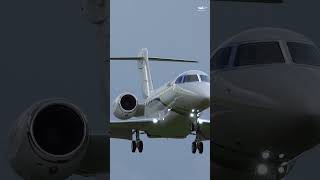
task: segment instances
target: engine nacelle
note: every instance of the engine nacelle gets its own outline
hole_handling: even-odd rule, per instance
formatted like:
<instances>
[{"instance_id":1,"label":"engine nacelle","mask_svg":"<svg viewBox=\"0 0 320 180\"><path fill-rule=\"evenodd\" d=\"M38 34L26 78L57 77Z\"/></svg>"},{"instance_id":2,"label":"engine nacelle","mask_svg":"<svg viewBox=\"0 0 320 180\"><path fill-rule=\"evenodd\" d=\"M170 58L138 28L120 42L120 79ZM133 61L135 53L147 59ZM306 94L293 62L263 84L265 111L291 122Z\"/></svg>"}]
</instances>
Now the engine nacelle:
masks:
<instances>
[{"instance_id":1,"label":"engine nacelle","mask_svg":"<svg viewBox=\"0 0 320 180\"><path fill-rule=\"evenodd\" d=\"M53 99L51 100L46 100L35 104L25 111L19 118L13 129L12 128L9 137L9 159L12 167L16 172L18 174L25 179L50 179L48 180L64 179L70 176L78 169L87 149L89 140L87 120L84 114L79 108L65 100L61 99Z\"/></svg>"},{"instance_id":2,"label":"engine nacelle","mask_svg":"<svg viewBox=\"0 0 320 180\"><path fill-rule=\"evenodd\" d=\"M136 97L132 94L128 93L122 93L124 94L120 94L116 99L113 105L113 114L118 118L123 120L128 119L134 116L135 116L136 113L138 108L138 101Z\"/></svg>"}]
</instances>

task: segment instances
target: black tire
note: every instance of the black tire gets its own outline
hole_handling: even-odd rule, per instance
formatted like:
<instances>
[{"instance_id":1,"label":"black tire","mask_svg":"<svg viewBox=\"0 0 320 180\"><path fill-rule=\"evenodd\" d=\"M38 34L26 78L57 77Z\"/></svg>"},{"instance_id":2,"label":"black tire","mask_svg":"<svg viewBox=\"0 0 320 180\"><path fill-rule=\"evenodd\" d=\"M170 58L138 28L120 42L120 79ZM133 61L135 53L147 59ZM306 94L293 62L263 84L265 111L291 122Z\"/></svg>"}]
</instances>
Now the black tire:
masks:
<instances>
[{"instance_id":1,"label":"black tire","mask_svg":"<svg viewBox=\"0 0 320 180\"><path fill-rule=\"evenodd\" d=\"M203 152L203 142L198 142L198 143L197 147L200 154L204 153Z\"/></svg>"},{"instance_id":2,"label":"black tire","mask_svg":"<svg viewBox=\"0 0 320 180\"><path fill-rule=\"evenodd\" d=\"M132 141L131 145L131 149L133 153L136 151L137 146L136 141Z\"/></svg>"},{"instance_id":3,"label":"black tire","mask_svg":"<svg viewBox=\"0 0 320 180\"><path fill-rule=\"evenodd\" d=\"M192 143L192 153L195 154L197 149L197 146L195 141L193 142Z\"/></svg>"},{"instance_id":4,"label":"black tire","mask_svg":"<svg viewBox=\"0 0 320 180\"><path fill-rule=\"evenodd\" d=\"M141 153L143 150L143 141L138 141L138 145L137 148L138 146L138 151Z\"/></svg>"}]
</instances>

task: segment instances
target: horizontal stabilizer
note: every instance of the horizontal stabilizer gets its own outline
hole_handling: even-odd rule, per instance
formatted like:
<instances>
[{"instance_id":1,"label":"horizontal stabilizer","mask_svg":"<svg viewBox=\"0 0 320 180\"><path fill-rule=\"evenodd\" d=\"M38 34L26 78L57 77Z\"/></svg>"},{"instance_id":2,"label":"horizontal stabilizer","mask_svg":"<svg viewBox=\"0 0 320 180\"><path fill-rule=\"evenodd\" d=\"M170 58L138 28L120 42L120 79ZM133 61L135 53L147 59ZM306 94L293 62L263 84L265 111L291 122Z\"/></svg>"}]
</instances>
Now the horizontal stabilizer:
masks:
<instances>
[{"instance_id":1,"label":"horizontal stabilizer","mask_svg":"<svg viewBox=\"0 0 320 180\"><path fill-rule=\"evenodd\" d=\"M193 63L197 63L198 61L191 60L181 59L168 58L152 57L148 57L148 60L151 61L155 61L172 62L182 62ZM110 60L142 60L145 58L143 57L114 57L110 58Z\"/></svg>"},{"instance_id":2,"label":"horizontal stabilizer","mask_svg":"<svg viewBox=\"0 0 320 180\"><path fill-rule=\"evenodd\" d=\"M143 47L138 55L139 56L123 57L111 57L109 60L121 61L126 60L132 61L132 60L137 62L138 68L141 74L142 80L142 86L143 94L144 98L146 98L150 96L150 95L153 91L153 84L150 71L149 62L150 61L155 61L170 62L189 63L197 63L197 61L191 60L181 59L169 58L153 57L149 57L148 54L148 49Z\"/></svg>"}]
</instances>

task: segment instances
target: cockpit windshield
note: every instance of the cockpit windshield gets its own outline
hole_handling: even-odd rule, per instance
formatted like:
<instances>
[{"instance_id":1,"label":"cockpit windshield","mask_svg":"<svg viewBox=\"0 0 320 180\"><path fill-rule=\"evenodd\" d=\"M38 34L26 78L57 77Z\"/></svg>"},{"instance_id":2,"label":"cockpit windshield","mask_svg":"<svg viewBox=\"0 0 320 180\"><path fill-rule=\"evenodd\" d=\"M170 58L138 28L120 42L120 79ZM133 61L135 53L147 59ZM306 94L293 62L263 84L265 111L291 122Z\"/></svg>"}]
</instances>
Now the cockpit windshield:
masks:
<instances>
[{"instance_id":1,"label":"cockpit windshield","mask_svg":"<svg viewBox=\"0 0 320 180\"><path fill-rule=\"evenodd\" d=\"M199 82L198 76L196 75L185 75L183 81L184 83L189 82Z\"/></svg>"},{"instance_id":2,"label":"cockpit windshield","mask_svg":"<svg viewBox=\"0 0 320 180\"><path fill-rule=\"evenodd\" d=\"M317 47L313 45L306 44L294 42L289 42L287 43L288 47L289 51L290 51L293 62L294 62L298 64L319 65L320 65L320 55L319 51Z\"/></svg>"},{"instance_id":3,"label":"cockpit windshield","mask_svg":"<svg viewBox=\"0 0 320 180\"><path fill-rule=\"evenodd\" d=\"M264 64L281 63L285 63L285 60L280 46L278 42L259 42L255 43L248 43L240 45L238 48L235 60L235 66L242 66L251 65Z\"/></svg>"},{"instance_id":4,"label":"cockpit windshield","mask_svg":"<svg viewBox=\"0 0 320 180\"><path fill-rule=\"evenodd\" d=\"M204 82L209 82L209 77L206 75L200 75L201 81Z\"/></svg>"},{"instance_id":5,"label":"cockpit windshield","mask_svg":"<svg viewBox=\"0 0 320 180\"><path fill-rule=\"evenodd\" d=\"M175 82L175 84L185 83L192 82L209 82L209 77L205 75L202 75L192 74L190 75L182 75L177 78Z\"/></svg>"}]
</instances>

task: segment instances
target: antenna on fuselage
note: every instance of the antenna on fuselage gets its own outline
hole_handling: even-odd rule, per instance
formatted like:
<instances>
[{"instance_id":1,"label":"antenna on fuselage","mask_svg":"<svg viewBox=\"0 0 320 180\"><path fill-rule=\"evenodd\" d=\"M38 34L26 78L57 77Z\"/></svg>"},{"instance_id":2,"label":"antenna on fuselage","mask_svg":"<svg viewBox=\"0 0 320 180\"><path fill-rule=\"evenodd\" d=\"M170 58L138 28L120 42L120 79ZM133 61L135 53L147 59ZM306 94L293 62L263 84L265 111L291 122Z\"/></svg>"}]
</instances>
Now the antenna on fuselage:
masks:
<instances>
[{"instance_id":1,"label":"antenna on fuselage","mask_svg":"<svg viewBox=\"0 0 320 180\"><path fill-rule=\"evenodd\" d=\"M198 61L182 59L169 58L153 57L149 57L147 48L142 48L140 52L138 57L113 57L109 59L112 60L136 60L138 64L138 69L140 70L142 77L142 85L143 95L145 98L149 97L153 90L153 85L150 71L149 62L150 61L155 61L170 62L189 63L197 63Z\"/></svg>"}]
</instances>

